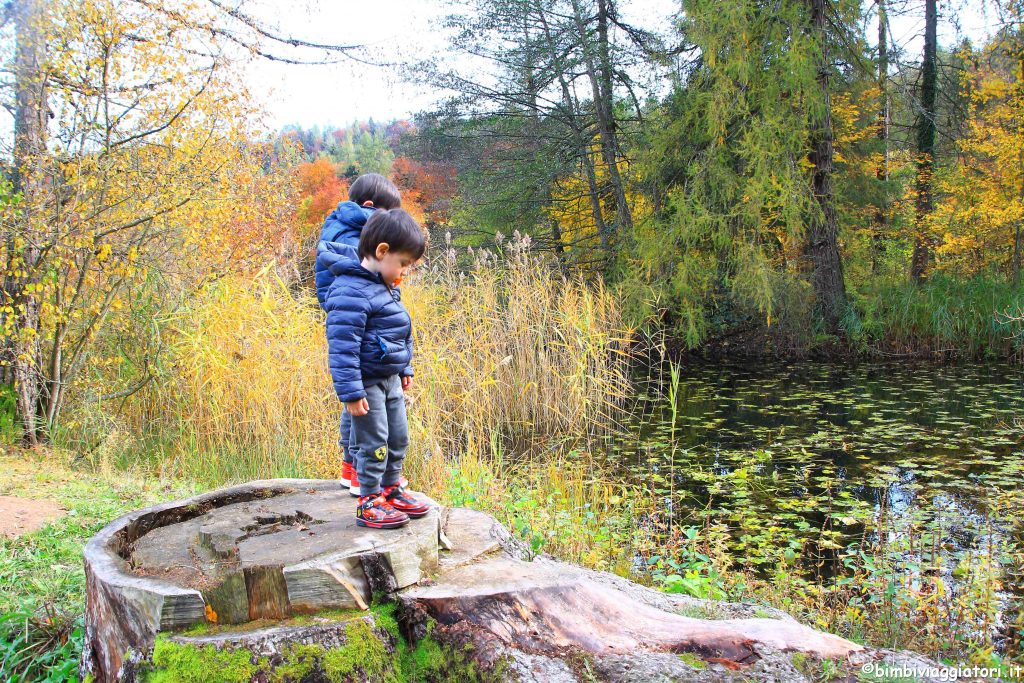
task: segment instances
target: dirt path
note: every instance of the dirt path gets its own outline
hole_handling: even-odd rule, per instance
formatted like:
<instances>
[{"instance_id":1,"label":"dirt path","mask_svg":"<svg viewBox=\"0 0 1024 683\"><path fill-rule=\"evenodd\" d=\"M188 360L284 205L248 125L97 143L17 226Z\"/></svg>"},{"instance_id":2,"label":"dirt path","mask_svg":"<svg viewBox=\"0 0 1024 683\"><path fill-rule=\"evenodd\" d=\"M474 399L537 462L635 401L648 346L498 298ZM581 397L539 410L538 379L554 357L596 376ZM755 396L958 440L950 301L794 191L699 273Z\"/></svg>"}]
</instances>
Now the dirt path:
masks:
<instances>
[{"instance_id":1,"label":"dirt path","mask_svg":"<svg viewBox=\"0 0 1024 683\"><path fill-rule=\"evenodd\" d=\"M0 496L0 536L7 538L12 538L31 532L64 515L66 511L55 502L47 499L33 499L10 496Z\"/></svg>"}]
</instances>

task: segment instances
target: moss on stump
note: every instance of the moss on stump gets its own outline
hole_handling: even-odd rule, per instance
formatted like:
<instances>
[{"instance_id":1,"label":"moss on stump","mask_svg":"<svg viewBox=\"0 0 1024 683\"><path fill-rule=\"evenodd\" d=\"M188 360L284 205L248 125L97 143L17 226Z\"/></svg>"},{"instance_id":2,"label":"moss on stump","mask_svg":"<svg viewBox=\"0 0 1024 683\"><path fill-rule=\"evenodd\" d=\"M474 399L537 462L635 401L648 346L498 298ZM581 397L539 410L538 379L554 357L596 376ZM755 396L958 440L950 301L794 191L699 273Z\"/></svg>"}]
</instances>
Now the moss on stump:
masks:
<instances>
[{"instance_id":1,"label":"moss on stump","mask_svg":"<svg viewBox=\"0 0 1024 683\"><path fill-rule=\"evenodd\" d=\"M206 632L159 636L150 659L139 666L139 680L148 683L249 683L256 680L274 683L370 682L381 683L408 683L422 681L462 683L487 680L478 671L470 652L443 645L432 637L433 623L428 624L427 635L414 644L406 643L399 633L394 604L380 604L363 616L336 614L333 619L296 620L288 625L258 630L239 630L217 629L215 633Z\"/></svg>"}]
</instances>

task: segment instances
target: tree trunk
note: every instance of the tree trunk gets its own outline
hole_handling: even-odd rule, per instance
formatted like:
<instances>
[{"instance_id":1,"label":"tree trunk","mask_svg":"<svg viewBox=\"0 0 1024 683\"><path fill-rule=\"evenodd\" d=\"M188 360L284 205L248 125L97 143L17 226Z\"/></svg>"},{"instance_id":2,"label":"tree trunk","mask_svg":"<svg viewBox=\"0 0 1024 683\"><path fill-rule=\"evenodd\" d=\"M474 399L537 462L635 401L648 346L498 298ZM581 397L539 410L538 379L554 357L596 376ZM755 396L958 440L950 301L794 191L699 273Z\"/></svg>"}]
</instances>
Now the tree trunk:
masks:
<instances>
[{"instance_id":1,"label":"tree trunk","mask_svg":"<svg viewBox=\"0 0 1024 683\"><path fill-rule=\"evenodd\" d=\"M1018 141L1024 141L1024 111L1020 111L1024 108L1024 28L1018 31L1018 39L1017 43L1019 72L1017 76L1018 104ZM1019 217L1015 225L1013 268L1012 278L1015 285L1020 283L1022 255L1022 242L1024 242L1024 217ZM1019 197L1024 205L1024 147L1019 147L1018 152L1018 171L1020 175Z\"/></svg>"},{"instance_id":2,"label":"tree trunk","mask_svg":"<svg viewBox=\"0 0 1024 683\"><path fill-rule=\"evenodd\" d=\"M925 42L922 69L922 80L919 117L917 123L917 157L915 219L915 240L911 266L911 277L919 282L924 278L930 259L930 247L926 224L932 209L932 181L935 145L935 111L937 72L937 0L926 0Z\"/></svg>"},{"instance_id":3,"label":"tree trunk","mask_svg":"<svg viewBox=\"0 0 1024 683\"><path fill-rule=\"evenodd\" d=\"M812 187L818 210L812 213L809 223L806 250L812 269L811 278L817 300L818 312L830 332L838 331L840 318L846 303L842 264L838 246L838 223L832 188L833 154L833 134L830 109L829 72L826 26L828 0L810 0L812 29L818 42L819 52L817 59L818 81L821 93L821 107L812 115L810 137L813 145L810 160L813 166Z\"/></svg>"},{"instance_id":4,"label":"tree trunk","mask_svg":"<svg viewBox=\"0 0 1024 683\"><path fill-rule=\"evenodd\" d=\"M39 332L40 314L39 294L26 286L38 283L40 250L37 238L40 233L45 194L45 163L47 116L45 61L46 57L44 15L44 6L41 0L21 0L13 5L16 41L15 71L16 109L15 113L14 190L21 194L20 214L15 223L16 242L9 244L5 291L13 301L16 319L11 357L16 388L18 412L22 420L23 441L34 446L45 438L43 426L38 418L41 390L41 353Z\"/></svg>"},{"instance_id":5,"label":"tree trunk","mask_svg":"<svg viewBox=\"0 0 1024 683\"><path fill-rule=\"evenodd\" d=\"M888 210L889 147L890 101L888 89L888 20L885 0L877 0L878 10L878 69L879 103L877 135L882 147L882 159L876 171L876 177L882 186L882 195L875 213L875 224L872 236L871 253L871 273L876 276L879 272L882 240L887 228Z\"/></svg>"},{"instance_id":6,"label":"tree trunk","mask_svg":"<svg viewBox=\"0 0 1024 683\"><path fill-rule=\"evenodd\" d=\"M662 593L618 577L541 557L532 559L525 547L491 516L467 509L436 509L396 531L367 530L354 524L346 490L333 481L278 480L245 484L141 510L109 523L85 546L86 608L81 675L91 674L98 682L139 680L147 668L172 681L183 673L170 658L152 661L156 641L182 648L214 648L247 668L234 672L238 681L292 680L307 683L328 680L513 680L570 683L583 679L624 683L641 680L691 680L808 681L830 659L839 677L853 677L860 666L885 658L891 666L935 664L914 655L875 650L811 628L774 609ZM432 662L395 656L400 636L412 650L424 637L433 640ZM386 614L392 630L368 630ZM337 673L341 662L353 662L360 672ZM795 667L794 651L805 661Z\"/></svg>"},{"instance_id":7,"label":"tree trunk","mask_svg":"<svg viewBox=\"0 0 1024 683\"><path fill-rule=\"evenodd\" d=\"M602 209L594 162L591 156L589 141L577 119L579 109L565 76L566 71L561 51L555 40L542 3L535 3L552 63L557 74L567 118L567 124L574 136L580 154L587 183L592 212L603 250L607 253L608 247L608 237ZM561 243L561 235L559 230L559 243Z\"/></svg>"},{"instance_id":8,"label":"tree trunk","mask_svg":"<svg viewBox=\"0 0 1024 683\"><path fill-rule=\"evenodd\" d=\"M538 84L535 75L537 63L532 45L533 41L530 32L530 4L525 4L522 16L523 24L523 42L526 53L526 57L524 61L524 82L530 106L530 118L534 131L540 131L542 124L538 102ZM560 266L564 266L564 258L565 250L558 220L551 217L550 221L552 246L555 252ZM551 205L552 201L550 189L555 184L556 178L545 177L540 179L541 187L538 188L540 195L545 197L547 206ZM530 142L536 154L538 149L535 139ZM542 13L544 8L539 8Z\"/></svg>"},{"instance_id":9,"label":"tree trunk","mask_svg":"<svg viewBox=\"0 0 1024 683\"><path fill-rule=\"evenodd\" d=\"M614 117L610 51L608 31L610 0L598 0L597 27L598 55L595 56L578 0L572 1L575 22L579 37L584 66L590 83L598 129L602 159L606 167L615 203L617 227L620 231L632 230L632 219L625 193L624 185L618 167L619 158L616 125ZM611 237L606 235L601 244L610 252Z\"/></svg>"},{"instance_id":10,"label":"tree trunk","mask_svg":"<svg viewBox=\"0 0 1024 683\"><path fill-rule=\"evenodd\" d=\"M609 19L614 9L613 0L598 0L598 11L597 20L598 34L599 70L601 89L601 109L603 113L599 118L599 124L603 118L602 137L607 143L606 163L610 159L609 173L615 190L617 215L620 230L632 230L632 215L625 192L625 186L618 167L618 162L622 157L618 137L618 128L614 113L613 72L609 35Z\"/></svg>"}]
</instances>

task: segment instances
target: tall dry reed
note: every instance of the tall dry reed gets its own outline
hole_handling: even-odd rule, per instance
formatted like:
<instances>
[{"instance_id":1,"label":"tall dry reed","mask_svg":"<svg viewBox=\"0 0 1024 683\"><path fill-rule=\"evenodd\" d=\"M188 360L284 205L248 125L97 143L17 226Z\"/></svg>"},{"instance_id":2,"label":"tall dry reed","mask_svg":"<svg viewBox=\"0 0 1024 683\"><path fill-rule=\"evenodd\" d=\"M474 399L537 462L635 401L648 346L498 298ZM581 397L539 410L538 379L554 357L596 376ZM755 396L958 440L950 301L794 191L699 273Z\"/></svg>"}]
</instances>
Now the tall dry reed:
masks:
<instances>
[{"instance_id":1,"label":"tall dry reed","mask_svg":"<svg viewBox=\"0 0 1024 683\"><path fill-rule=\"evenodd\" d=\"M624 327L615 298L598 282L590 283L560 274L550 263L530 252L528 238L516 236L499 252L479 250L466 253L460 268L460 255L447 243L435 249L430 265L423 269L414 285L405 289L405 301L415 324L415 402L412 409L413 449L423 462L464 453L489 453L496 438L505 450L544 449L560 439L582 436L610 422L614 407L626 397L629 331ZM435 476L443 461L430 463Z\"/></svg>"},{"instance_id":2,"label":"tall dry reed","mask_svg":"<svg viewBox=\"0 0 1024 683\"><path fill-rule=\"evenodd\" d=\"M296 297L268 266L251 279L225 278L209 286L179 314L167 321L171 331L172 372L153 397L165 408L165 435L173 439L165 463L177 474L208 480L287 476L330 476L336 467L338 402L327 374L325 337L315 296L303 294Z\"/></svg>"},{"instance_id":3,"label":"tall dry reed","mask_svg":"<svg viewBox=\"0 0 1024 683\"><path fill-rule=\"evenodd\" d=\"M628 330L624 329L614 297L600 285L568 277L530 251L528 237L507 241L500 253L481 251L459 254L448 244L436 250L431 263L403 287L403 299L414 321L415 376L409 413L412 438L407 469L419 487L443 497L454 471L473 462L487 463L491 476L500 476L510 465L497 465L493 455L498 450L515 459L536 453L542 462L557 456L564 442L579 439L607 424L615 405L627 395ZM160 381L122 406L118 429L134 434L135 456L166 473L213 483L262 477L297 476L333 477L338 474L337 422L341 409L330 382L322 314L311 291L290 289L268 266L251 279L227 277L208 286L163 325L171 356Z\"/></svg>"},{"instance_id":4,"label":"tall dry reed","mask_svg":"<svg viewBox=\"0 0 1024 683\"><path fill-rule=\"evenodd\" d=\"M415 369L409 413L411 440L405 471L415 486L447 504L468 505L493 513L533 548L598 567L628 572L633 555L637 517L650 512L649 498L613 478L586 450L586 437L607 428L618 403L626 397L629 331L624 328L615 298L599 284L565 276L551 263L529 251L529 240L518 236L495 251L456 252L448 243L435 250L432 261L403 288L403 299L414 321ZM97 452L106 468L108 460L214 486L257 478L339 476L341 460L336 441L341 408L330 382L322 314L311 291L290 289L269 266L250 279L227 277L208 286L161 326L170 352L161 377L150 389L115 405L96 402L79 410L103 415L89 423L108 428Z\"/></svg>"}]
</instances>

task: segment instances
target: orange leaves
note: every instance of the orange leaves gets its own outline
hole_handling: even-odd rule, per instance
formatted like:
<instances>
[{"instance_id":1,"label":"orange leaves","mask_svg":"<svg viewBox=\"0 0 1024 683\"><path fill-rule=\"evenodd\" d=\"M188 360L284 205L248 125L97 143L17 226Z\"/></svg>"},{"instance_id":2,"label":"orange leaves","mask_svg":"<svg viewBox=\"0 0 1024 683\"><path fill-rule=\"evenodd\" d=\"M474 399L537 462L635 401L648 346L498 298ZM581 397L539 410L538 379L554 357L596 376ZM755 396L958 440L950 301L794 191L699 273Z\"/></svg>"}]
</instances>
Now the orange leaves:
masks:
<instances>
[{"instance_id":1,"label":"orange leaves","mask_svg":"<svg viewBox=\"0 0 1024 683\"><path fill-rule=\"evenodd\" d=\"M265 171L260 166L267 150L254 143L233 165L225 181L224 195L226 200L217 210L207 211L197 217L201 229L197 231L196 251L202 262L222 271L229 270L249 274L279 252L294 223L294 211L290 204L295 191L294 178L282 164L275 164Z\"/></svg>"},{"instance_id":2,"label":"orange leaves","mask_svg":"<svg viewBox=\"0 0 1024 683\"><path fill-rule=\"evenodd\" d=\"M298 183L300 202L297 212L298 221L305 226L319 225L324 219L347 194L347 182L337 176L334 165L324 156L313 162L306 162L299 165L295 172Z\"/></svg>"},{"instance_id":3,"label":"orange leaves","mask_svg":"<svg viewBox=\"0 0 1024 683\"><path fill-rule=\"evenodd\" d=\"M324 156L311 163L301 163L296 170L300 191L303 196L313 196L323 188L340 186L341 182L336 174L334 165Z\"/></svg>"},{"instance_id":4,"label":"orange leaves","mask_svg":"<svg viewBox=\"0 0 1024 683\"><path fill-rule=\"evenodd\" d=\"M421 163L407 157L401 156L395 158L393 166L393 179L402 192L403 208L407 209L420 223L428 221L445 225L450 218L449 203L456 193L456 171L451 165L440 163Z\"/></svg>"}]
</instances>

